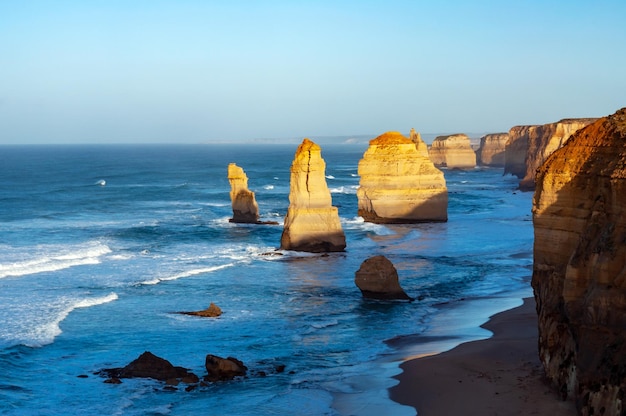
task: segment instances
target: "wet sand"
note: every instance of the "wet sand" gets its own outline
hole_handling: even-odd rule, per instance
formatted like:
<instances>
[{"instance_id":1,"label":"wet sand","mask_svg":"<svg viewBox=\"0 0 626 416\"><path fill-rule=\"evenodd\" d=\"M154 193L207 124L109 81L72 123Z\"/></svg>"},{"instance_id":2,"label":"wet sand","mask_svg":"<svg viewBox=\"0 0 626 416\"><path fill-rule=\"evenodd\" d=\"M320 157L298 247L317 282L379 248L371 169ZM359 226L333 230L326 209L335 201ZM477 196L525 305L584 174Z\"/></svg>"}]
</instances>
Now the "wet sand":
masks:
<instances>
[{"instance_id":1,"label":"wet sand","mask_svg":"<svg viewBox=\"0 0 626 416\"><path fill-rule=\"evenodd\" d=\"M544 415L557 416L576 415L574 403L562 401L545 378L537 353L537 321L534 298L526 298L522 306L494 315L483 327L495 333L491 338L462 344L447 352L406 361L401 366L403 372L395 377L401 382L390 389L390 398L396 402L416 408L419 416L464 415Z\"/></svg>"}]
</instances>

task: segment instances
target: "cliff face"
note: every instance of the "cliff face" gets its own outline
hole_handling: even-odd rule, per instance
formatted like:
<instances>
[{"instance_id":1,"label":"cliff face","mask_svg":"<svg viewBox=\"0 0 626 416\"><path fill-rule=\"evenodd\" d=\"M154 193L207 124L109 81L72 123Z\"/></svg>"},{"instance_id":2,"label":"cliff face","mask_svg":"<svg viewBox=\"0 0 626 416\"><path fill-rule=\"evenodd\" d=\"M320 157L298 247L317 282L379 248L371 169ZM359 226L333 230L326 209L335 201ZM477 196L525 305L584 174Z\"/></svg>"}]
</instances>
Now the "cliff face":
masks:
<instances>
[{"instance_id":1,"label":"cliff face","mask_svg":"<svg viewBox=\"0 0 626 416\"><path fill-rule=\"evenodd\" d=\"M230 195L233 213L233 218L230 219L230 222L241 223L256 223L259 219L259 212L258 205L255 199L255 194L248 189L248 179L243 169L234 163L228 164L228 179L231 186Z\"/></svg>"},{"instance_id":2,"label":"cliff face","mask_svg":"<svg viewBox=\"0 0 626 416\"><path fill-rule=\"evenodd\" d=\"M428 146L421 138L420 132L416 132L414 128L413 127L410 131L410 135L409 136L410 140L414 143L418 152L419 153L423 156L429 159Z\"/></svg>"},{"instance_id":3,"label":"cliff face","mask_svg":"<svg viewBox=\"0 0 626 416\"><path fill-rule=\"evenodd\" d=\"M464 134L454 134L456 135L440 136L436 137L429 150L429 154L430 158L435 165L449 168L470 169L476 167L476 155L472 147L468 136Z\"/></svg>"},{"instance_id":4,"label":"cliff face","mask_svg":"<svg viewBox=\"0 0 626 416\"><path fill-rule=\"evenodd\" d=\"M494 134L488 134L480 138L480 146L477 152L477 162L479 165L501 167L505 165L505 156L506 144L509 138L508 133L496 133Z\"/></svg>"},{"instance_id":5,"label":"cliff face","mask_svg":"<svg viewBox=\"0 0 626 416\"><path fill-rule=\"evenodd\" d=\"M331 195L325 179L325 163L321 156L321 147L308 139L304 139L302 143L297 150L291 168L289 201L290 202L284 222L284 228L281 238L281 249L314 252L326 252L343 251L346 245L345 238L340 222L337 208L332 206Z\"/></svg>"},{"instance_id":6,"label":"cliff face","mask_svg":"<svg viewBox=\"0 0 626 416\"><path fill-rule=\"evenodd\" d=\"M369 146L358 165L358 173L360 177L360 186L357 191L358 203L358 214L367 221L381 223L406 223L447 221L447 211L448 197L444 174L435 167L429 158L417 150L419 145L397 132L388 132L370 141Z\"/></svg>"},{"instance_id":7,"label":"cliff face","mask_svg":"<svg viewBox=\"0 0 626 416\"><path fill-rule=\"evenodd\" d=\"M533 218L535 230L533 284L539 317L539 353L548 376L565 396L574 397L581 414L626 415L626 107L613 115L599 120L574 134L565 146L553 153L537 172L537 187L533 202Z\"/></svg>"},{"instance_id":8,"label":"cliff face","mask_svg":"<svg viewBox=\"0 0 626 416\"><path fill-rule=\"evenodd\" d=\"M580 118L578 119L564 119L559 122L532 126L515 126L509 132L509 141L506 148L505 174L510 173L520 178L520 189L529 191L535 189L535 177L537 169L553 152L563 146L572 134L596 120L592 118Z\"/></svg>"}]
</instances>

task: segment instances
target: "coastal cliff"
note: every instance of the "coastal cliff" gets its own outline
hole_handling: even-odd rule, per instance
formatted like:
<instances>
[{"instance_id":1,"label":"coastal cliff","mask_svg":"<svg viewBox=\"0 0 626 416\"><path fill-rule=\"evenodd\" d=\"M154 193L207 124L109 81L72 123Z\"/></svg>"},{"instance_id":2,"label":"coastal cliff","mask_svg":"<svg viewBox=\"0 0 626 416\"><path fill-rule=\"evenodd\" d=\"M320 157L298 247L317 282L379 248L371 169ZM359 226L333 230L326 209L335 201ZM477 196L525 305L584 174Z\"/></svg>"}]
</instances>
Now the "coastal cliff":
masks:
<instances>
[{"instance_id":1,"label":"coastal cliff","mask_svg":"<svg viewBox=\"0 0 626 416\"><path fill-rule=\"evenodd\" d=\"M429 150L429 156L435 166L461 169L473 169L476 165L476 152L472 149L469 137L464 134L453 134L455 135L441 136L436 137Z\"/></svg>"},{"instance_id":2,"label":"coastal cliff","mask_svg":"<svg viewBox=\"0 0 626 416\"><path fill-rule=\"evenodd\" d=\"M520 189L529 191L535 189L535 177L537 169L554 151L562 147L572 134L596 120L592 118L579 118L575 119L564 119L554 123L532 126L514 126L509 133L509 143L507 144L506 155L505 174L510 173L520 178Z\"/></svg>"},{"instance_id":3,"label":"coastal cliff","mask_svg":"<svg viewBox=\"0 0 626 416\"><path fill-rule=\"evenodd\" d=\"M503 167L505 164L505 156L506 144L509 138L508 133L496 133L492 134L488 134L480 138L480 145L476 157L478 165L498 167Z\"/></svg>"},{"instance_id":4,"label":"coastal cliff","mask_svg":"<svg viewBox=\"0 0 626 416\"><path fill-rule=\"evenodd\" d=\"M329 252L342 251L346 248L345 236L339 220L338 209L332 206L331 194L325 179L325 163L321 156L321 150L320 146L305 138L297 150L291 168L289 201L290 202L284 222L284 228L281 238L281 249L314 252Z\"/></svg>"},{"instance_id":5,"label":"coastal cliff","mask_svg":"<svg viewBox=\"0 0 626 416\"><path fill-rule=\"evenodd\" d=\"M248 189L248 179L243 169L234 163L228 164L228 178L231 188L230 194L233 216L229 221L236 223L256 223L259 219L259 212L258 205L255 199L255 194Z\"/></svg>"},{"instance_id":6,"label":"coastal cliff","mask_svg":"<svg viewBox=\"0 0 626 416\"><path fill-rule=\"evenodd\" d=\"M539 169L533 203L533 219L535 231L534 260L532 283L536 299L539 318L539 354L547 375L565 397L574 398L581 415L626 415L626 139L626 107L613 115L598 120L573 135L562 148L554 152Z\"/></svg>"},{"instance_id":7,"label":"coastal cliff","mask_svg":"<svg viewBox=\"0 0 626 416\"><path fill-rule=\"evenodd\" d=\"M369 146L358 165L358 173L360 177L360 185L357 191L358 205L358 215L370 222L381 223L406 223L447 221L447 212L448 196L444 175L423 152L418 150L422 142L417 135L412 135L415 142L398 132L387 132L369 142Z\"/></svg>"}]
</instances>

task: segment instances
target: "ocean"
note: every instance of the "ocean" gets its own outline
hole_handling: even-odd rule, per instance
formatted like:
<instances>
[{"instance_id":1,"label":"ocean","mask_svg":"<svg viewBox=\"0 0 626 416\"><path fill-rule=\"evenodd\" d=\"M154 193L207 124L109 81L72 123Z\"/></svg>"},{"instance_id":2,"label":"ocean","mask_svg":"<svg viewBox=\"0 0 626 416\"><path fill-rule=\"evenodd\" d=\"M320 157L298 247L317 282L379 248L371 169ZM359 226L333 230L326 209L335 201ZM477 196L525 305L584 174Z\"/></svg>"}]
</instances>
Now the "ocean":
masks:
<instances>
[{"instance_id":1,"label":"ocean","mask_svg":"<svg viewBox=\"0 0 626 416\"><path fill-rule=\"evenodd\" d=\"M328 184L346 236L347 251L328 255L278 251L284 216L288 207L289 169L298 144L233 145L41 145L0 147L0 415L67 415L80 414L133 415L286 415L415 415L415 409L392 402L387 393L403 359L447 349L463 341L488 337L489 332L478 327L492 314L521 304L521 298L532 294L529 284L532 264L531 194L517 191L517 178L503 175L502 169L444 170L449 192L448 223L381 225L367 223L357 216L357 165L368 143L322 145ZM205 355L233 356L243 361L251 373L247 378L185 390L185 385L167 389L161 382L145 379L124 379L121 385L106 384L98 370L125 366L146 350L203 377ZM397 268L401 285L415 302L365 301L354 283L354 274L367 257L383 253ZM231 161L245 169L260 208L262 221L277 221L279 225L233 225L226 168ZM224 311L219 318L202 318L176 313L206 309L212 301ZM285 372L273 371L284 364Z\"/></svg>"}]
</instances>

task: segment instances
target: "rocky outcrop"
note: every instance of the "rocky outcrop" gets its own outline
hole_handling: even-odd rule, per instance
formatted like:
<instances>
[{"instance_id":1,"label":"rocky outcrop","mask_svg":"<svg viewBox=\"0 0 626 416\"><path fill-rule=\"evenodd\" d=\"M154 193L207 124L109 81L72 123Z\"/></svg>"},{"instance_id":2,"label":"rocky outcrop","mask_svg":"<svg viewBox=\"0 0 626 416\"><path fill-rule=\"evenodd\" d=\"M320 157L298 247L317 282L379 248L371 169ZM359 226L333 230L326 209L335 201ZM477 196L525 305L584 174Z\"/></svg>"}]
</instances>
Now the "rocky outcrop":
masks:
<instances>
[{"instance_id":1,"label":"rocky outcrop","mask_svg":"<svg viewBox=\"0 0 626 416\"><path fill-rule=\"evenodd\" d=\"M207 375L204 378L205 381L226 381L234 379L236 377L241 377L246 375L247 371L247 367L239 360L233 357L223 358L212 354L208 354L205 359L205 367L207 371Z\"/></svg>"},{"instance_id":2,"label":"rocky outcrop","mask_svg":"<svg viewBox=\"0 0 626 416\"><path fill-rule=\"evenodd\" d=\"M118 383L121 378L149 378L167 382L174 385L176 381L181 381L185 383L195 383L199 381L198 377L183 367L174 366L168 361L155 355L147 351L123 368L118 368L103 370L102 373L108 375L110 378L108 382L112 384Z\"/></svg>"},{"instance_id":3,"label":"rocky outcrop","mask_svg":"<svg viewBox=\"0 0 626 416\"><path fill-rule=\"evenodd\" d=\"M284 222L284 228L281 238L281 249L311 252L333 252L342 251L346 248L345 236L339 220L338 209L332 206L331 194L326 182L325 173L325 163L321 156L321 147L308 139L304 139L302 143L297 150L291 168L289 201L290 202Z\"/></svg>"},{"instance_id":4,"label":"rocky outcrop","mask_svg":"<svg viewBox=\"0 0 626 416\"><path fill-rule=\"evenodd\" d=\"M228 178L231 188L230 194L233 216L229 221L236 223L258 223L259 219L259 212L258 205L255 199L255 194L248 189L248 178L243 169L234 163L228 164Z\"/></svg>"},{"instance_id":5,"label":"rocky outcrop","mask_svg":"<svg viewBox=\"0 0 626 416\"><path fill-rule=\"evenodd\" d=\"M400 286L397 271L393 264L384 256L378 255L367 259L363 262L355 275L355 284L360 290L364 298L384 300L412 300Z\"/></svg>"},{"instance_id":6,"label":"rocky outcrop","mask_svg":"<svg viewBox=\"0 0 626 416\"><path fill-rule=\"evenodd\" d=\"M515 126L509 132L509 141L506 148L505 174L511 174L520 178L520 189L528 191L535 189L535 177L537 169L553 152L563 146L572 134L596 120L592 118L581 118L577 119L564 119L557 122L543 125L523 126Z\"/></svg>"},{"instance_id":7,"label":"rocky outcrop","mask_svg":"<svg viewBox=\"0 0 626 416\"><path fill-rule=\"evenodd\" d=\"M453 134L455 135L441 136L436 137L429 150L429 154L430 158L435 165L441 167L446 167L452 169L473 169L476 165L476 152L472 149L469 137L464 134Z\"/></svg>"},{"instance_id":8,"label":"rocky outcrop","mask_svg":"<svg viewBox=\"0 0 626 416\"><path fill-rule=\"evenodd\" d=\"M358 203L358 215L370 222L381 223L410 223L447 221L447 211L448 197L445 179L443 173L437 169L429 158L417 150L418 145L398 132L387 132L369 142L369 146L358 165L358 173L360 177L360 185L357 191Z\"/></svg>"},{"instance_id":9,"label":"rocky outcrop","mask_svg":"<svg viewBox=\"0 0 626 416\"><path fill-rule=\"evenodd\" d=\"M222 312L221 308L220 308L212 302L211 302L208 308L204 310L198 311L180 312L180 314L191 315L191 316L210 317L216 317L221 316Z\"/></svg>"},{"instance_id":10,"label":"rocky outcrop","mask_svg":"<svg viewBox=\"0 0 626 416\"><path fill-rule=\"evenodd\" d=\"M418 152L419 153L423 156L427 158L429 158L428 149L428 145L421 139L421 135L418 131L417 133L413 127L410 131L409 138L415 145Z\"/></svg>"},{"instance_id":11,"label":"rocky outcrop","mask_svg":"<svg viewBox=\"0 0 626 416\"><path fill-rule=\"evenodd\" d=\"M508 133L495 133L493 134L488 134L480 138L480 146L477 152L477 164L485 166L502 167L505 165L505 157L506 145L509 139Z\"/></svg>"},{"instance_id":12,"label":"rocky outcrop","mask_svg":"<svg viewBox=\"0 0 626 416\"><path fill-rule=\"evenodd\" d=\"M535 231L533 275L532 280L539 318L539 353L547 375L560 390L564 397L574 397L581 415L626 415L626 107L613 115L599 120L574 134L562 148L554 152L539 169L533 203L533 218Z\"/></svg>"}]
</instances>

